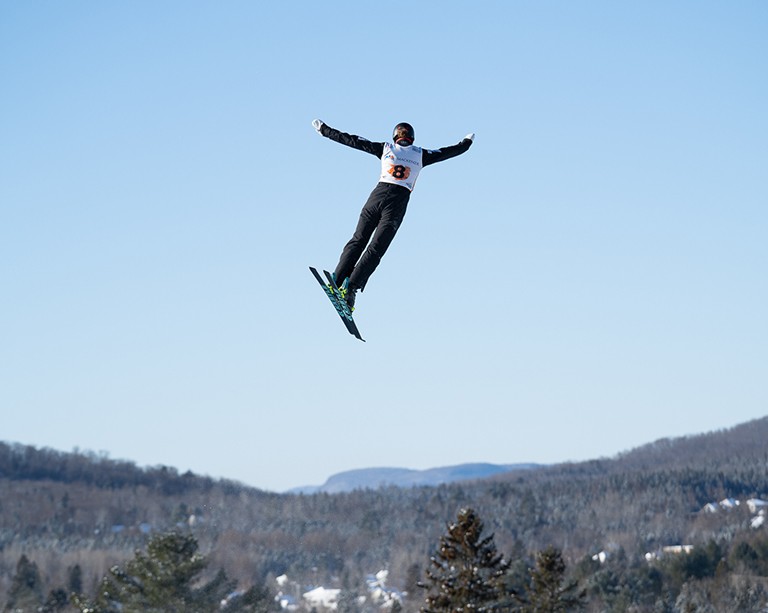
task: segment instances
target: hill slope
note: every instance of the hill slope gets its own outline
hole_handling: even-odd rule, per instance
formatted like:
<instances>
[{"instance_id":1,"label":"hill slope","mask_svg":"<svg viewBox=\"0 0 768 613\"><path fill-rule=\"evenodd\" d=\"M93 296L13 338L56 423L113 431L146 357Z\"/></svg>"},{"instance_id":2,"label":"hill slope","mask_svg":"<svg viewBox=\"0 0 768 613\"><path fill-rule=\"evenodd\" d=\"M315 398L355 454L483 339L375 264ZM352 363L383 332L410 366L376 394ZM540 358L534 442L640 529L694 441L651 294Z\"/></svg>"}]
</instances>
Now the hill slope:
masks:
<instances>
[{"instance_id":1,"label":"hill slope","mask_svg":"<svg viewBox=\"0 0 768 613\"><path fill-rule=\"evenodd\" d=\"M388 487L331 494L275 494L160 467L145 469L87 454L71 454L0 443L0 595L6 590L21 553L34 560L50 585L64 584L68 571L77 563L91 582L146 543L149 534L182 527L198 537L203 552L210 552L213 568L225 567L230 575L244 582L285 574L317 584L344 575L352 580L387 567L393 585L403 585L412 567L424 568L446 525L462 506L472 506L485 521L501 551L538 551L551 544L561 549L571 564L606 548L625 551L628 560L644 560L644 555L670 545L705 543L712 538L727 543L752 530L746 504L729 513L702 513L706 503L730 498L768 498L767 449L768 417L730 429L696 436L658 441L612 458L501 473L490 478L436 486Z\"/></svg>"}]
</instances>

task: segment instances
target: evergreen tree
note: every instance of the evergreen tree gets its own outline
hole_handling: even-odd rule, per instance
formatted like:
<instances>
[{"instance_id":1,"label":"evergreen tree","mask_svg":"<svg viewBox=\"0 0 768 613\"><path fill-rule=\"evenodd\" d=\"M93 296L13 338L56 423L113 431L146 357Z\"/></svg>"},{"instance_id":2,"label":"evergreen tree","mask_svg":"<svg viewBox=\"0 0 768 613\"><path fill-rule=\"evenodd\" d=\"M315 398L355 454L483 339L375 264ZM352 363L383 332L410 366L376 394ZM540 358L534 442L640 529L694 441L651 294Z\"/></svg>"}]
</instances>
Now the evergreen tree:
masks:
<instances>
[{"instance_id":1,"label":"evergreen tree","mask_svg":"<svg viewBox=\"0 0 768 613\"><path fill-rule=\"evenodd\" d=\"M419 585L429 590L425 605L421 609L423 613L482 613L497 607L502 595L502 580L508 565L497 552L492 535L482 538L483 524L473 509L466 508L459 511L456 523L449 524L445 535L441 537L438 551L430 559L431 564L426 573L426 582Z\"/></svg>"},{"instance_id":2,"label":"evergreen tree","mask_svg":"<svg viewBox=\"0 0 768 613\"><path fill-rule=\"evenodd\" d=\"M41 613L55 613L66 610L69 605L69 599L66 591L62 588L56 588L58 589L51 590L42 608L38 609Z\"/></svg>"},{"instance_id":3,"label":"evergreen tree","mask_svg":"<svg viewBox=\"0 0 768 613\"><path fill-rule=\"evenodd\" d=\"M524 613L564 613L578 610L584 607L585 592L577 592L578 584L574 581L566 582L565 577L566 566L563 560L561 552L553 547L548 547L537 554L535 567L529 570L530 580L527 595L516 597L519 606L512 609Z\"/></svg>"},{"instance_id":4,"label":"evergreen tree","mask_svg":"<svg viewBox=\"0 0 768 613\"><path fill-rule=\"evenodd\" d=\"M70 593L81 593L83 589L82 576L82 570L79 564L77 564L69 569L67 587Z\"/></svg>"},{"instance_id":5,"label":"evergreen tree","mask_svg":"<svg viewBox=\"0 0 768 613\"><path fill-rule=\"evenodd\" d=\"M22 554L17 564L16 572L12 579L4 611L38 611L43 602L43 589L40 574L37 565Z\"/></svg>"},{"instance_id":6,"label":"evergreen tree","mask_svg":"<svg viewBox=\"0 0 768 613\"><path fill-rule=\"evenodd\" d=\"M196 539L190 535L171 533L148 542L147 555L138 552L133 560L128 563L125 570L116 569L112 571L117 595L122 596L119 600L130 606L146 611L159 610L173 610L184 611L187 607L194 608L191 581L206 568L204 558L197 551L198 547Z\"/></svg>"},{"instance_id":7,"label":"evergreen tree","mask_svg":"<svg viewBox=\"0 0 768 613\"><path fill-rule=\"evenodd\" d=\"M274 602L266 591L254 588L231 598L237 584L220 571L210 582L196 588L192 586L206 566L205 558L198 552L198 544L194 536L174 532L152 538L148 545L146 555L140 552L122 568L116 566L111 569L109 575L101 580L96 597L92 602L79 595L73 598L73 603L84 613L210 613L221 610L229 611L258 612L274 610ZM221 606L226 599L227 605Z\"/></svg>"}]
</instances>

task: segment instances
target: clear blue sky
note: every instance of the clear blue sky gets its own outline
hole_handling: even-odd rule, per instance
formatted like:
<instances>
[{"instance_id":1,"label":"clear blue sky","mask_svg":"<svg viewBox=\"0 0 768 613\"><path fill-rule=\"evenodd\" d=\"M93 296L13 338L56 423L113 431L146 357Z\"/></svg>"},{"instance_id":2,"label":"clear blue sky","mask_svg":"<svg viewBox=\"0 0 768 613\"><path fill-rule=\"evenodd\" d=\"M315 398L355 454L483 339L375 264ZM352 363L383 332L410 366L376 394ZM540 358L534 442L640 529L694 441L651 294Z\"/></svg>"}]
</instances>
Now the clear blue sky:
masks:
<instances>
[{"instance_id":1,"label":"clear blue sky","mask_svg":"<svg viewBox=\"0 0 768 613\"><path fill-rule=\"evenodd\" d=\"M395 5L369 2L3 2L0 14L0 440L70 451L75 447L146 465L163 464L278 491L323 481L336 471L373 466L431 467L469 462L553 462L609 456L653 440L729 427L768 414L768 2L417 2L399 15ZM468 154L423 170L399 235L358 302L357 321L368 343L349 337L307 270L308 265L332 268L379 173L376 159L319 137L309 124L315 117L345 131L384 141L397 121L410 121L424 147L454 144L470 131L478 135Z\"/></svg>"}]
</instances>

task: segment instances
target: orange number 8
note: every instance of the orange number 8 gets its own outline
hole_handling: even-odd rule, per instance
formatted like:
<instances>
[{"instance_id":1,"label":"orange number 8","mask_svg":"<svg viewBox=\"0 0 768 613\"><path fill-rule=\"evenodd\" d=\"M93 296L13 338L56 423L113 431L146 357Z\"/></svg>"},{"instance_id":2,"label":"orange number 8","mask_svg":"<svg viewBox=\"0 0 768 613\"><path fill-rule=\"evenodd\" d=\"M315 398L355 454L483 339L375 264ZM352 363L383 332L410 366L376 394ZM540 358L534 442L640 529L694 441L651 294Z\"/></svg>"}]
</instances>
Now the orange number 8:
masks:
<instances>
[{"instance_id":1,"label":"orange number 8","mask_svg":"<svg viewBox=\"0 0 768 613\"><path fill-rule=\"evenodd\" d=\"M405 180L409 177L410 173L410 168L406 166L400 165L394 165L390 167L389 172L395 179L401 180Z\"/></svg>"}]
</instances>

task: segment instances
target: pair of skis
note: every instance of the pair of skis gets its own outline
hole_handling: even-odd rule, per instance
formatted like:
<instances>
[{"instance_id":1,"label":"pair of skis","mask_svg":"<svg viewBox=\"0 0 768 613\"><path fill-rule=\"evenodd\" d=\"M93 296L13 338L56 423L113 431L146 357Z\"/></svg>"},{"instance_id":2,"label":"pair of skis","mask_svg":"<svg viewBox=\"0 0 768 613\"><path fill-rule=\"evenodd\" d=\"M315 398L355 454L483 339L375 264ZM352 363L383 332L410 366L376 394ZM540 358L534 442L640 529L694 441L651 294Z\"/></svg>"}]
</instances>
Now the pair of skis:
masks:
<instances>
[{"instance_id":1,"label":"pair of skis","mask_svg":"<svg viewBox=\"0 0 768 613\"><path fill-rule=\"evenodd\" d=\"M342 298L340 290L332 274L324 270L323 272L327 280L326 282L314 267L308 267L326 294L342 320L349 333L353 335L358 339L365 342L361 335L353 318L351 310L345 299Z\"/></svg>"}]
</instances>

